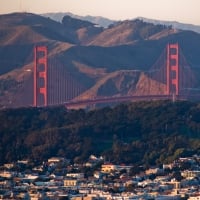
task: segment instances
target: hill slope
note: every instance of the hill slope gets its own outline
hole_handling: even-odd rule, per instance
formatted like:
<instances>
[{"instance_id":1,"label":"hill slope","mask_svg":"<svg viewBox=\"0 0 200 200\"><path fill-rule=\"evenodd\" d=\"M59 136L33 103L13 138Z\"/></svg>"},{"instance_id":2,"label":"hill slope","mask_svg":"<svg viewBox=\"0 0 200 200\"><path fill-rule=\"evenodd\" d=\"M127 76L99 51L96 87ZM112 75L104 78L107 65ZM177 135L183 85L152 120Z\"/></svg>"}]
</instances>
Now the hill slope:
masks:
<instances>
[{"instance_id":1,"label":"hill slope","mask_svg":"<svg viewBox=\"0 0 200 200\"><path fill-rule=\"evenodd\" d=\"M153 35L165 30L165 31L169 32L168 28L164 26L160 25L155 26L155 25L148 23L143 22L139 20L128 21L127 19L127 21L123 21L115 24L116 25L111 26L94 38L94 40L89 43L90 45L105 46L111 46L122 45L133 44L138 41L144 40L148 40Z\"/></svg>"}]
</instances>

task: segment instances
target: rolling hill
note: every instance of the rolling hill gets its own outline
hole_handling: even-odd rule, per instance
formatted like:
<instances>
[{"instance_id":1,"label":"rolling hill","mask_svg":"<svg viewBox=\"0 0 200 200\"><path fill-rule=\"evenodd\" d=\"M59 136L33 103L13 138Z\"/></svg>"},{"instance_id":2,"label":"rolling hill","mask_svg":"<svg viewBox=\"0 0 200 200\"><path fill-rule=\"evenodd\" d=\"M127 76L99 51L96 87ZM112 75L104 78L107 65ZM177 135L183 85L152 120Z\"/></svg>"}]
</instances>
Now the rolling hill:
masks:
<instances>
[{"instance_id":1,"label":"rolling hill","mask_svg":"<svg viewBox=\"0 0 200 200\"><path fill-rule=\"evenodd\" d=\"M61 22L52 21L52 19L29 13L13 13L0 16L0 97L1 107L8 107L27 106L32 105L32 95L33 91L32 84L33 78L32 74L33 68L33 47L37 45L47 45L49 54L48 53L49 66L54 65L64 81L70 76L70 80L77 92L75 95L68 85L60 91L63 93L69 92L69 99L101 96L110 95L138 94L146 91L144 82L151 81L142 72L151 68L161 54L167 43L171 43L178 42L187 60L194 68L198 73L200 62L199 58L200 46L200 34L191 31L175 30L170 27L162 25L156 25L139 20L128 20L116 23L106 28L100 27L93 23L73 18L69 16L65 16ZM52 84L52 93L56 93L56 78ZM154 85L158 84L160 89L162 86L157 82L153 82ZM64 94L61 101L66 101ZM135 70L141 71L141 73L134 73Z\"/></svg>"},{"instance_id":2,"label":"rolling hill","mask_svg":"<svg viewBox=\"0 0 200 200\"><path fill-rule=\"evenodd\" d=\"M117 21L102 17L98 16L81 16L73 14L69 12L63 13L57 12L55 13L46 13L42 14L42 16L51 18L52 19L56 21L61 22L63 18L63 17L67 15L77 19L85 20L101 26L102 27L107 28L111 25L117 23ZM200 26L198 25L188 24L182 23L175 21L168 21L152 19L142 17L138 17L134 19L131 20L133 20L138 19L145 22L151 23L157 25L157 24L162 25L171 26L176 29L187 30L193 31L199 33L200 33Z\"/></svg>"},{"instance_id":3,"label":"rolling hill","mask_svg":"<svg viewBox=\"0 0 200 200\"><path fill-rule=\"evenodd\" d=\"M78 19L85 21L88 21L94 24L96 24L102 27L106 28L110 25L116 22L114 20L110 20L110 19L99 16L94 16L96 17L88 15L86 16L81 16L73 14L69 12L63 13L57 12L59 13L45 13L41 15L45 17L49 18L48 17L56 21L61 22L62 22L63 17L65 16L69 16L73 18Z\"/></svg>"}]
</instances>

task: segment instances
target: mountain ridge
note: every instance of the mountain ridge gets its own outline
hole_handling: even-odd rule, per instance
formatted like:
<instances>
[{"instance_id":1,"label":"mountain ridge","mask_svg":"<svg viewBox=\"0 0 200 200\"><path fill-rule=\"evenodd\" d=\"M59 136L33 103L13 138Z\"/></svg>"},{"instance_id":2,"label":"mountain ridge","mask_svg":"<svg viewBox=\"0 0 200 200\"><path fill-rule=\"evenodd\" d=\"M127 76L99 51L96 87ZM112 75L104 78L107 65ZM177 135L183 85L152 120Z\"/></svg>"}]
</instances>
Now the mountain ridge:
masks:
<instances>
[{"instance_id":1,"label":"mountain ridge","mask_svg":"<svg viewBox=\"0 0 200 200\"><path fill-rule=\"evenodd\" d=\"M80 19L92 22L93 23L98 24L103 27L106 28L113 24L114 24L121 20L113 20L99 16L84 16L76 15L72 13L68 12L64 13L61 13L57 12L59 13L45 13L41 15L47 17L48 17L56 21L61 22L63 17L66 15L68 15L74 18ZM145 22L152 23L156 25L160 24L161 25L172 26L174 29L189 30L199 33L200 33L200 25L189 24L187 23L183 23L175 21L169 21L163 20L153 19L142 17L135 17L137 18L127 19L128 20L135 20L137 19L142 20ZM126 20L122 20L120 21L124 21Z\"/></svg>"},{"instance_id":2,"label":"mountain ridge","mask_svg":"<svg viewBox=\"0 0 200 200\"><path fill-rule=\"evenodd\" d=\"M52 19L56 21L61 22L64 16L68 15L69 16L73 18L80 19L80 20L89 21L95 24L97 24L105 28L107 28L109 25L114 23L115 22L114 20L110 20L110 19L99 16L94 17L89 15L85 16L81 16L68 12L63 12L61 13L46 13L42 14L42 16L51 18Z\"/></svg>"},{"instance_id":3,"label":"mountain ridge","mask_svg":"<svg viewBox=\"0 0 200 200\"><path fill-rule=\"evenodd\" d=\"M190 30L195 32L200 33L200 25L189 24L187 23L182 23L175 21L168 21L162 20L150 19L142 17L139 17L135 19L137 19L142 20L146 22L156 24L154 25L160 24L168 26L172 26L172 28L177 29L186 30Z\"/></svg>"}]
</instances>

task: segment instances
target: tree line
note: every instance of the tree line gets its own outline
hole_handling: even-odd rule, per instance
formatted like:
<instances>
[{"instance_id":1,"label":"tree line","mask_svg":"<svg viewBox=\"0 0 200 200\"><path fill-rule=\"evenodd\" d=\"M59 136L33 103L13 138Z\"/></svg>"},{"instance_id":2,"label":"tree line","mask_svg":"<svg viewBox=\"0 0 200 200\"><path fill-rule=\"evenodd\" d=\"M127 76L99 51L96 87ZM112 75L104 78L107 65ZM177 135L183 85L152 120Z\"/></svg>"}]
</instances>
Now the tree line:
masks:
<instances>
[{"instance_id":1,"label":"tree line","mask_svg":"<svg viewBox=\"0 0 200 200\"><path fill-rule=\"evenodd\" d=\"M173 103L169 101L151 101L149 102L137 102L118 105L112 108L110 107L88 111L82 110L67 110L63 107L35 108L5 109L0 111L0 133L1 137L0 144L0 163L10 162L22 159L30 159L37 162L47 159L52 156L63 156L75 162L83 163L90 154L103 155L106 160L110 162L132 164L159 165L163 163L168 163L181 156L189 156L196 153L200 153L200 104L196 102L192 102L182 101Z\"/></svg>"}]
</instances>

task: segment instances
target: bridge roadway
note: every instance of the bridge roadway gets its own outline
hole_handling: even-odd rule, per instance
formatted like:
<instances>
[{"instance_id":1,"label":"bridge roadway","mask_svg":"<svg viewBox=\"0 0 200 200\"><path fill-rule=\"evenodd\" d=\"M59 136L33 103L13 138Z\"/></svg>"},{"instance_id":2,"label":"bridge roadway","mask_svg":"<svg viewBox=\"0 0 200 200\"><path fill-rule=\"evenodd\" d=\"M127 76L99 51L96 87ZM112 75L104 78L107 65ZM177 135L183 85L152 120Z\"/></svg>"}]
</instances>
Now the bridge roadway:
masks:
<instances>
[{"instance_id":1,"label":"bridge roadway","mask_svg":"<svg viewBox=\"0 0 200 200\"><path fill-rule=\"evenodd\" d=\"M132 95L130 96L123 96L115 97L117 96L106 97L102 97L91 99L75 100L69 101L64 103L65 107L68 108L75 106L92 105L102 103L113 103L117 102L140 101L161 100L185 100L187 99L185 95L180 95L176 96L172 95Z\"/></svg>"}]
</instances>

